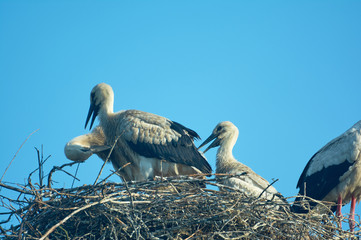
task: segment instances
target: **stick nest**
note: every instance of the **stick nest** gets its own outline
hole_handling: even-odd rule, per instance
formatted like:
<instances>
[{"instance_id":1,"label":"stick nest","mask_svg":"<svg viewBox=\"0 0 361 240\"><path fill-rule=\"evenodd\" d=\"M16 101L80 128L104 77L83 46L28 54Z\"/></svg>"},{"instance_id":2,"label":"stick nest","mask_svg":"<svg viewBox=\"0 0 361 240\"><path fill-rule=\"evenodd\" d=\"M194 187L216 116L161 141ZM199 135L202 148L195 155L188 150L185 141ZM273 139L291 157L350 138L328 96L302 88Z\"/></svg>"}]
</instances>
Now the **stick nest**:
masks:
<instances>
[{"instance_id":1,"label":"stick nest","mask_svg":"<svg viewBox=\"0 0 361 240\"><path fill-rule=\"evenodd\" d=\"M19 192L20 196L16 199L12 199L1 196L2 206L7 208L9 217L7 221L15 217L19 220L19 224L6 229L0 227L1 232L8 239L231 239L308 239L355 238L359 236L359 232L352 233L339 229L334 222L336 218L331 214L296 214L291 212L288 204L259 198L248 197L237 190L220 185L214 176L206 180L196 179L182 176L173 178L142 182L115 183L107 182L67 189L56 189L49 187L41 187L32 185L30 180L27 186L19 188L0 183L1 186ZM223 187L223 191L208 189L212 185L218 187ZM199 184L207 184L208 188L200 188ZM231 176L221 176L226 178Z\"/></svg>"}]
</instances>

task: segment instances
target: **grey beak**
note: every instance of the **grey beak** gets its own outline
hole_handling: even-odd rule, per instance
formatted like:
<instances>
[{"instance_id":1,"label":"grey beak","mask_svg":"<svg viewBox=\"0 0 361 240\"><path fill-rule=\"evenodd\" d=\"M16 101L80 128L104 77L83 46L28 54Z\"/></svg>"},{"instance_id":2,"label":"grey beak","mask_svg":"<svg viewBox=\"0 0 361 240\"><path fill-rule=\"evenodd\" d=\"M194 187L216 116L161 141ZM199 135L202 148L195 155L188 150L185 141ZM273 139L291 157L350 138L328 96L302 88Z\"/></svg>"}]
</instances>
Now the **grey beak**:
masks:
<instances>
[{"instance_id":1,"label":"grey beak","mask_svg":"<svg viewBox=\"0 0 361 240\"><path fill-rule=\"evenodd\" d=\"M86 120L85 127L86 128L90 119L91 115L92 117L90 124L89 131L92 127L94 122L96 117L97 117L99 110L99 106L94 105L96 104L91 103L88 113Z\"/></svg>"},{"instance_id":2,"label":"grey beak","mask_svg":"<svg viewBox=\"0 0 361 240\"><path fill-rule=\"evenodd\" d=\"M219 136L217 135L212 133L198 148L198 150L204 146L205 145L212 141L214 138L215 140L202 152L205 153L210 149L218 146L219 146L220 143L220 139L216 138Z\"/></svg>"},{"instance_id":3,"label":"grey beak","mask_svg":"<svg viewBox=\"0 0 361 240\"><path fill-rule=\"evenodd\" d=\"M98 146L91 146L90 149L93 153L96 153L104 151L109 149L112 147L105 145L100 145Z\"/></svg>"}]
</instances>

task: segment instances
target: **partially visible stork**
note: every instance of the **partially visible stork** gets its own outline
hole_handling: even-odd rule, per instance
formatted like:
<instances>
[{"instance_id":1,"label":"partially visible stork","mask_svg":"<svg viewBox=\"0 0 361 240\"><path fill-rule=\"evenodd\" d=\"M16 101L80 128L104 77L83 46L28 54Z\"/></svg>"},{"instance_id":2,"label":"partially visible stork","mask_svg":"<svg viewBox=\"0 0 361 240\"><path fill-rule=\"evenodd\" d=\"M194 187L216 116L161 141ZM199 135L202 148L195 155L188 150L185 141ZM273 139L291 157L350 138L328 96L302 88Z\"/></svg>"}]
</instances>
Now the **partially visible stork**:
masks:
<instances>
[{"instance_id":1,"label":"partially visible stork","mask_svg":"<svg viewBox=\"0 0 361 240\"><path fill-rule=\"evenodd\" d=\"M116 142L114 149L116 156L111 158L113 165L121 166L119 161L132 163L124 169L124 171L129 180L145 180L153 178L156 176L165 176L188 175L204 173L208 174L212 171L210 166L204 156L198 151L193 142L194 140L199 138L198 134L194 131L166 118L150 113L134 110L126 110L113 113L114 95L112 88L108 85L104 83L100 83L92 89L90 99L91 103L85 125L86 128L90 120L90 128L91 130L96 117L99 116L99 125L104 132L105 141L104 145L111 146Z\"/></svg>"},{"instance_id":2,"label":"partially visible stork","mask_svg":"<svg viewBox=\"0 0 361 240\"><path fill-rule=\"evenodd\" d=\"M341 206L351 201L351 205L349 219L350 230L353 231L355 226L354 217L356 201L360 202L361 196L361 134L361 121L359 121L348 130L338 137L328 143L311 157L301 175L296 187L300 189L299 195L296 199L292 209L296 212L307 212L300 202L305 201L302 196L307 196L314 199L329 202L334 202L338 205L331 210L336 212L336 216L341 216ZM309 206L314 207L318 204L311 201Z\"/></svg>"},{"instance_id":3,"label":"partially visible stork","mask_svg":"<svg viewBox=\"0 0 361 240\"><path fill-rule=\"evenodd\" d=\"M103 129L98 125L92 132L87 134L76 137L71 140L65 145L64 152L67 158L73 161L82 162L86 160L93 154L95 154L104 161L106 161L109 156L108 160L113 166L117 173L122 176L124 180L129 181L133 180L133 177L127 172L122 167L127 166L127 162L122 158L117 150L113 149L110 155L109 154L111 150L111 146L107 145L106 138L104 134Z\"/></svg>"},{"instance_id":4,"label":"partially visible stork","mask_svg":"<svg viewBox=\"0 0 361 240\"><path fill-rule=\"evenodd\" d=\"M64 152L67 158L74 161L79 161L79 162L87 160L92 154L100 154L103 156L105 150L110 149L110 146L106 145L106 140L103 131L101 127L97 126L92 132L87 134L76 137L71 140L65 145ZM106 156L105 157L103 160L105 160Z\"/></svg>"},{"instance_id":5,"label":"partially visible stork","mask_svg":"<svg viewBox=\"0 0 361 240\"><path fill-rule=\"evenodd\" d=\"M214 129L212 133L199 147L199 149L208 143L214 140L203 153L207 152L210 149L219 146L216 157L216 173L233 174L239 174L244 172L248 173L239 177L233 177L223 181L223 184L240 190L250 196L265 198L269 200L275 199L273 197L279 198L280 195L276 189L266 180L257 174L250 168L235 159L232 153L233 148L237 140L239 131L237 127L232 123L228 121L224 121L219 123Z\"/></svg>"}]
</instances>

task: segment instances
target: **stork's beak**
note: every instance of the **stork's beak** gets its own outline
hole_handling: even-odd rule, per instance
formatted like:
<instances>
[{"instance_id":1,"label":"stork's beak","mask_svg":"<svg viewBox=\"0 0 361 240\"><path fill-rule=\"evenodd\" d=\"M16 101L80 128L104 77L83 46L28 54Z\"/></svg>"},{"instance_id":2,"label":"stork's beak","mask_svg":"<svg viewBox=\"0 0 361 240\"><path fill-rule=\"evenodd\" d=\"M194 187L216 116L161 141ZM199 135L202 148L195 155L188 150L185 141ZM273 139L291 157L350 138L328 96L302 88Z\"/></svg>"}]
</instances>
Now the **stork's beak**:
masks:
<instances>
[{"instance_id":1,"label":"stork's beak","mask_svg":"<svg viewBox=\"0 0 361 240\"><path fill-rule=\"evenodd\" d=\"M91 116L92 116L92 118L90 124L89 131L92 127L94 122L96 117L97 117L99 110L99 106L95 105L92 101L88 112L88 114L86 119L85 128L87 127L87 126Z\"/></svg>"},{"instance_id":2,"label":"stork's beak","mask_svg":"<svg viewBox=\"0 0 361 240\"><path fill-rule=\"evenodd\" d=\"M109 149L112 147L105 145L100 145L96 146L91 146L90 149L92 152L92 153L96 153L104 151Z\"/></svg>"},{"instance_id":3,"label":"stork's beak","mask_svg":"<svg viewBox=\"0 0 361 240\"><path fill-rule=\"evenodd\" d=\"M216 134L212 133L198 148L198 150L204 146L205 145L212 141L214 138L215 140L202 152L205 153L210 149L216 147L220 145L220 140Z\"/></svg>"}]
</instances>

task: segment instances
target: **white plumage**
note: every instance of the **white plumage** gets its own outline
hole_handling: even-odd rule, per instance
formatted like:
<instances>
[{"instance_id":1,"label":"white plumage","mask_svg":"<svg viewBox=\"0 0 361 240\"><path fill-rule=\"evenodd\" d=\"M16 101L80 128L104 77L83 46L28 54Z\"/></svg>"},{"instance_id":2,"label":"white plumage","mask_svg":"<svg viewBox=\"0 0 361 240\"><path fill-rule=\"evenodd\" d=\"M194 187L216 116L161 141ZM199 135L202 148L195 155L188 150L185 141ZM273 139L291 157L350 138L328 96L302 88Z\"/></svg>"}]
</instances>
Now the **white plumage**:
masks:
<instances>
[{"instance_id":1,"label":"white plumage","mask_svg":"<svg viewBox=\"0 0 361 240\"><path fill-rule=\"evenodd\" d=\"M200 148L215 139L206 149L204 153L211 148L219 146L216 158L216 173L231 174L240 174L244 172L248 173L239 177L233 177L223 181L223 184L240 190L250 196L265 198L271 200L276 196L277 199L280 195L274 187L270 186L269 182L257 174L250 168L235 159L232 153L233 148L238 138L238 129L233 123L226 121L218 124L215 128L212 133L200 146Z\"/></svg>"},{"instance_id":2,"label":"white plumage","mask_svg":"<svg viewBox=\"0 0 361 240\"><path fill-rule=\"evenodd\" d=\"M99 116L99 127L104 131L105 146L112 146L116 142L112 155L110 159L116 169L129 162L129 166L124 168L120 174L127 180L143 180L150 179L156 176L165 176L186 175L202 173L211 173L211 168L206 160L195 147L193 142L195 138L199 138L198 134L194 131L166 118L150 113L134 110L118 111L120 112L113 113L114 94L112 88L104 82L95 86L91 92L91 103L85 126L85 128L90 120L90 129L96 117Z\"/></svg>"},{"instance_id":3,"label":"white plumage","mask_svg":"<svg viewBox=\"0 0 361 240\"><path fill-rule=\"evenodd\" d=\"M351 206L349 222L351 231L354 229L354 219L355 203L361 199L361 157L360 153L361 149L361 121L359 121L348 130L338 137L334 139L327 144L316 153L312 157L307 164L300 177L296 187L300 189L299 195L305 195L314 199L325 201L339 204L331 210L337 210L336 214L340 217L342 205L351 201ZM302 201L302 196L296 198L293 208L295 212L307 212L298 202ZM311 206L315 206L316 202L310 202Z\"/></svg>"}]
</instances>

